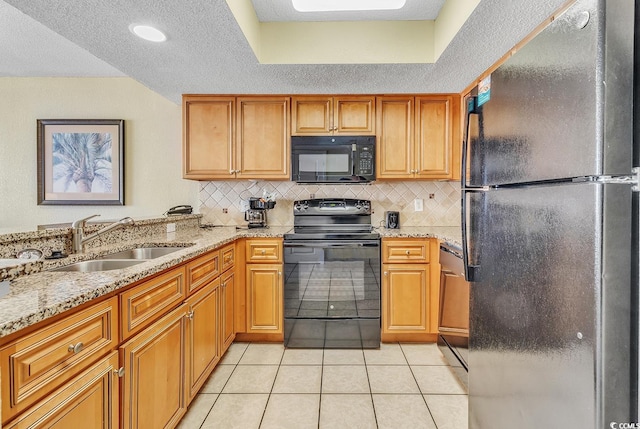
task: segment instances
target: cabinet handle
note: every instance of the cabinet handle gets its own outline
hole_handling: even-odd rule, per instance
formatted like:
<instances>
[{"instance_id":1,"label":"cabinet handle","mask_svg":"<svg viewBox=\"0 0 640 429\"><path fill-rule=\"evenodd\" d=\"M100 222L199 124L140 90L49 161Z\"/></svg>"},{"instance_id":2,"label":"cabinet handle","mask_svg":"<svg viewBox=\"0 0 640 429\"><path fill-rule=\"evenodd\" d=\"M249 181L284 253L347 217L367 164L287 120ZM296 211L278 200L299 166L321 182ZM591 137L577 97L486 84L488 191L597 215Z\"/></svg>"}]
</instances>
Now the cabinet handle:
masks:
<instances>
[{"instance_id":1,"label":"cabinet handle","mask_svg":"<svg viewBox=\"0 0 640 429\"><path fill-rule=\"evenodd\" d=\"M82 342L80 342L74 345L73 344L69 345L68 350L68 352L72 352L75 354L80 353L78 352L82 351L84 346Z\"/></svg>"},{"instance_id":2,"label":"cabinet handle","mask_svg":"<svg viewBox=\"0 0 640 429\"><path fill-rule=\"evenodd\" d=\"M193 310L188 312L187 311L186 317L187 319L192 320L193 320L194 315L194 311Z\"/></svg>"},{"instance_id":3,"label":"cabinet handle","mask_svg":"<svg viewBox=\"0 0 640 429\"><path fill-rule=\"evenodd\" d=\"M407 254L405 255L410 255L410 251L408 250L407 249L405 253Z\"/></svg>"},{"instance_id":4,"label":"cabinet handle","mask_svg":"<svg viewBox=\"0 0 640 429\"><path fill-rule=\"evenodd\" d=\"M264 250L262 250L261 253L263 255L265 255L266 251Z\"/></svg>"},{"instance_id":5,"label":"cabinet handle","mask_svg":"<svg viewBox=\"0 0 640 429\"><path fill-rule=\"evenodd\" d=\"M279 278L280 277L281 277L282 274L280 270L278 273Z\"/></svg>"},{"instance_id":6,"label":"cabinet handle","mask_svg":"<svg viewBox=\"0 0 640 429\"><path fill-rule=\"evenodd\" d=\"M225 288L226 288L227 284L226 286L226 283L222 283L222 287Z\"/></svg>"},{"instance_id":7,"label":"cabinet handle","mask_svg":"<svg viewBox=\"0 0 640 429\"><path fill-rule=\"evenodd\" d=\"M125 375L125 371L124 367L120 367L119 369L114 369L113 372L116 375L121 378Z\"/></svg>"},{"instance_id":8,"label":"cabinet handle","mask_svg":"<svg viewBox=\"0 0 640 429\"><path fill-rule=\"evenodd\" d=\"M235 170L230 170L229 173L231 175L235 174Z\"/></svg>"},{"instance_id":9,"label":"cabinet handle","mask_svg":"<svg viewBox=\"0 0 640 429\"><path fill-rule=\"evenodd\" d=\"M388 272L386 271L384 271L384 275L387 276L388 276Z\"/></svg>"}]
</instances>

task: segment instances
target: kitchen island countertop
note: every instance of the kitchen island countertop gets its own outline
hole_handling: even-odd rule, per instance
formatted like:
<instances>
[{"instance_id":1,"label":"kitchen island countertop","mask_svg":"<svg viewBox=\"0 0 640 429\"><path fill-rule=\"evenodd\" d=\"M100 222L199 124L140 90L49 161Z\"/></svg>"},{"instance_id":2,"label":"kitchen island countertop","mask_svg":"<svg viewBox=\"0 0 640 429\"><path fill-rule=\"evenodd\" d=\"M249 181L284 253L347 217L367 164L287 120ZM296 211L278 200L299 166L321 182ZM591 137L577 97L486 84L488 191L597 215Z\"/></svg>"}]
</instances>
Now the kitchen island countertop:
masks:
<instances>
[{"instance_id":1,"label":"kitchen island countertop","mask_svg":"<svg viewBox=\"0 0 640 429\"><path fill-rule=\"evenodd\" d=\"M52 261L44 261L41 272L19 277L11 281L8 292L0 297L0 338L4 337L75 307L128 286L147 277L151 276L240 238L281 237L293 228L290 226L249 229L238 229L234 227L194 228L173 233L153 235L141 240L120 243L95 249L82 255L71 255L64 260ZM83 260L94 259L102 255L141 246L175 246L184 248L173 253L126 268L117 270L92 272L53 272L45 270ZM393 230L381 228L377 231L384 237L413 237L436 238L448 242L460 244L460 228L452 227L405 227Z\"/></svg>"}]
</instances>

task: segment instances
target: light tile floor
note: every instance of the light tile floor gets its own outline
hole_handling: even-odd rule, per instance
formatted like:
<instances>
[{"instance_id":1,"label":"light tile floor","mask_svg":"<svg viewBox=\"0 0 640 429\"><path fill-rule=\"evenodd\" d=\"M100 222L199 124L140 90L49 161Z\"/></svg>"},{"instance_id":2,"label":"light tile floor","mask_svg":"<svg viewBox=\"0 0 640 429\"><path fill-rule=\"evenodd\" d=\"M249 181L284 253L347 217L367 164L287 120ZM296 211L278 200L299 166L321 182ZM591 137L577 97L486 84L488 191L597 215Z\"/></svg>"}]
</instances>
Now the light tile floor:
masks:
<instances>
[{"instance_id":1,"label":"light tile floor","mask_svg":"<svg viewBox=\"0 0 640 429\"><path fill-rule=\"evenodd\" d=\"M212 428L219 429L304 429L308 428L323 429L375 429L425 428L430 429L467 429L468 403L465 389L452 372L435 344L382 344L380 350L286 349L281 344L247 343L233 343L192 404L177 428L184 429Z\"/></svg>"}]
</instances>

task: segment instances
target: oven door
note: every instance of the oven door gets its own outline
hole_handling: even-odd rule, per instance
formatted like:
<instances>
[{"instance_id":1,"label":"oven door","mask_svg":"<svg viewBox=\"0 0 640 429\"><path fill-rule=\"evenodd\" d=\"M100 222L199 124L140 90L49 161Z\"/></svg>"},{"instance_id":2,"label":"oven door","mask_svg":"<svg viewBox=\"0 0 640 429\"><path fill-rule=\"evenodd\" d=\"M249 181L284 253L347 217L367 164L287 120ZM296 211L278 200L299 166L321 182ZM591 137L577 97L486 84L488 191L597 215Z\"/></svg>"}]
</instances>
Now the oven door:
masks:
<instances>
[{"instance_id":1,"label":"oven door","mask_svg":"<svg viewBox=\"0 0 640 429\"><path fill-rule=\"evenodd\" d=\"M379 347L380 335L380 240L285 240L284 249L285 280L284 287L285 345L289 347L324 347L328 348Z\"/></svg>"}]
</instances>

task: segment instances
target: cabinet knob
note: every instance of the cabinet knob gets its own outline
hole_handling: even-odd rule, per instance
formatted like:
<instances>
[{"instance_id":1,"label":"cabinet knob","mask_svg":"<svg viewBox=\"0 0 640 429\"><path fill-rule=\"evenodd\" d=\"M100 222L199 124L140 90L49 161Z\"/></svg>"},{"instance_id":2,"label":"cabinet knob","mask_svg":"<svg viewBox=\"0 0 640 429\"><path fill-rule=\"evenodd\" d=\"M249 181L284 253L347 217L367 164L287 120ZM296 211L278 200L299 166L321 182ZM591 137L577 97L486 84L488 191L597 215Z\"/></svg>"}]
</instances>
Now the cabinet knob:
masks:
<instances>
[{"instance_id":1,"label":"cabinet knob","mask_svg":"<svg viewBox=\"0 0 640 429\"><path fill-rule=\"evenodd\" d=\"M119 369L114 369L113 372L116 375L121 378L124 376L125 372L125 371L124 367L120 367Z\"/></svg>"},{"instance_id":2,"label":"cabinet knob","mask_svg":"<svg viewBox=\"0 0 640 429\"><path fill-rule=\"evenodd\" d=\"M194 315L194 311L193 310L188 312L187 311L186 317L187 319L192 320L193 320Z\"/></svg>"},{"instance_id":3,"label":"cabinet knob","mask_svg":"<svg viewBox=\"0 0 640 429\"><path fill-rule=\"evenodd\" d=\"M280 277L281 277L282 274L280 270L278 273L279 278Z\"/></svg>"},{"instance_id":4,"label":"cabinet knob","mask_svg":"<svg viewBox=\"0 0 640 429\"><path fill-rule=\"evenodd\" d=\"M384 275L387 276L388 276L388 272L386 271L384 271Z\"/></svg>"},{"instance_id":5,"label":"cabinet knob","mask_svg":"<svg viewBox=\"0 0 640 429\"><path fill-rule=\"evenodd\" d=\"M405 253L407 254L405 255L410 255L410 251L408 250L407 249Z\"/></svg>"},{"instance_id":6,"label":"cabinet knob","mask_svg":"<svg viewBox=\"0 0 640 429\"><path fill-rule=\"evenodd\" d=\"M76 354L83 350L84 345L82 344L84 343L80 342L74 345L73 344L69 345L68 350L68 351L73 353Z\"/></svg>"},{"instance_id":7,"label":"cabinet knob","mask_svg":"<svg viewBox=\"0 0 640 429\"><path fill-rule=\"evenodd\" d=\"M229 173L231 175L235 174L235 170L230 170Z\"/></svg>"},{"instance_id":8,"label":"cabinet knob","mask_svg":"<svg viewBox=\"0 0 640 429\"><path fill-rule=\"evenodd\" d=\"M266 254L266 250L262 250L261 253L263 255L265 255Z\"/></svg>"}]
</instances>

